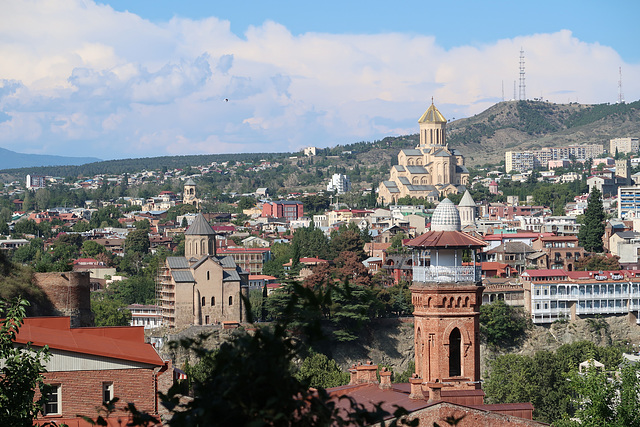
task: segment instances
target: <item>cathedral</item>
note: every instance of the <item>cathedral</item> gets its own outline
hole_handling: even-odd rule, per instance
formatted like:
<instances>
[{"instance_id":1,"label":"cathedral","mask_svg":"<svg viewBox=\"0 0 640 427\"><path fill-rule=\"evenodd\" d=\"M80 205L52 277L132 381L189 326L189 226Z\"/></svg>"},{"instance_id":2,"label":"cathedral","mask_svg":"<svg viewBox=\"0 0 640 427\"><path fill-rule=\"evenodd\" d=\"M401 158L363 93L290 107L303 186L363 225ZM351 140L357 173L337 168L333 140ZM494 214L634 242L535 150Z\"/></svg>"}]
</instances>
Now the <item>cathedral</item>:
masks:
<instances>
[{"instance_id":1,"label":"cathedral","mask_svg":"<svg viewBox=\"0 0 640 427\"><path fill-rule=\"evenodd\" d=\"M381 182L378 192L378 202L383 205L397 203L398 199L406 196L422 198L428 201L437 201L441 197L454 193L464 192L469 180L469 173L464 164L464 158L459 151L448 147L446 139L446 127L447 121L433 103L419 120L420 132L420 143L415 149L403 149L398 155L398 164L393 166L390 173L390 180Z\"/></svg>"}]
</instances>

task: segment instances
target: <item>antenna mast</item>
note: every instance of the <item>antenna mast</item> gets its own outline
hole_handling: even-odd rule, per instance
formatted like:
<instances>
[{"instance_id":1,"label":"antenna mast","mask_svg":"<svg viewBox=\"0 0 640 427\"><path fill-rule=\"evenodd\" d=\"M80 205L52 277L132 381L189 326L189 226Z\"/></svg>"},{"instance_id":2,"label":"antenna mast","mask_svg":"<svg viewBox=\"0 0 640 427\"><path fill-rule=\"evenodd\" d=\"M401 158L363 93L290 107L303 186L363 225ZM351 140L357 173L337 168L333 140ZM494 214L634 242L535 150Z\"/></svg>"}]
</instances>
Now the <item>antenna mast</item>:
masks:
<instances>
[{"instance_id":1,"label":"antenna mast","mask_svg":"<svg viewBox=\"0 0 640 427\"><path fill-rule=\"evenodd\" d=\"M621 67L619 67L619 72L618 91L618 104L621 104L625 102L624 100L624 96L622 90L622 78Z\"/></svg>"},{"instance_id":2,"label":"antenna mast","mask_svg":"<svg viewBox=\"0 0 640 427\"><path fill-rule=\"evenodd\" d=\"M524 56L524 52L522 48L522 46L520 52L519 72L520 76L519 83L519 100L526 100L525 85L525 75Z\"/></svg>"}]
</instances>

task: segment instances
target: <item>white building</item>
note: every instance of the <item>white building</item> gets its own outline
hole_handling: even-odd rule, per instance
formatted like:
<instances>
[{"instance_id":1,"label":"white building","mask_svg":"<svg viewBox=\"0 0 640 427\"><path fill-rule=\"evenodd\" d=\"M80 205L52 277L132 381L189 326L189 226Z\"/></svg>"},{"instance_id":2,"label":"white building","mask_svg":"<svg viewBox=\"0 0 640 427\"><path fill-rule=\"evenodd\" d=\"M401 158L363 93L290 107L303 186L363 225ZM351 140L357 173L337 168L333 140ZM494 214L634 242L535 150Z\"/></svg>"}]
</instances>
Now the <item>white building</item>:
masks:
<instances>
[{"instance_id":1,"label":"white building","mask_svg":"<svg viewBox=\"0 0 640 427\"><path fill-rule=\"evenodd\" d=\"M625 138L614 138L609 141L609 154L611 155L616 153L616 149L620 154L625 153L638 153L640 146L638 138L627 137Z\"/></svg>"},{"instance_id":2,"label":"white building","mask_svg":"<svg viewBox=\"0 0 640 427\"><path fill-rule=\"evenodd\" d=\"M27 175L26 178L26 185L27 189L38 188L44 188L46 185L46 178L45 176L33 175Z\"/></svg>"},{"instance_id":3,"label":"white building","mask_svg":"<svg viewBox=\"0 0 640 427\"><path fill-rule=\"evenodd\" d=\"M146 329L153 328L161 326L162 318L161 308L156 305L152 305L132 304L127 307L132 316L130 326L142 326Z\"/></svg>"},{"instance_id":4,"label":"white building","mask_svg":"<svg viewBox=\"0 0 640 427\"><path fill-rule=\"evenodd\" d=\"M349 179L346 175L338 174L334 174L331 179L327 187L327 192L332 192L334 191L338 194L342 194L348 192L351 188L351 184Z\"/></svg>"}]
</instances>

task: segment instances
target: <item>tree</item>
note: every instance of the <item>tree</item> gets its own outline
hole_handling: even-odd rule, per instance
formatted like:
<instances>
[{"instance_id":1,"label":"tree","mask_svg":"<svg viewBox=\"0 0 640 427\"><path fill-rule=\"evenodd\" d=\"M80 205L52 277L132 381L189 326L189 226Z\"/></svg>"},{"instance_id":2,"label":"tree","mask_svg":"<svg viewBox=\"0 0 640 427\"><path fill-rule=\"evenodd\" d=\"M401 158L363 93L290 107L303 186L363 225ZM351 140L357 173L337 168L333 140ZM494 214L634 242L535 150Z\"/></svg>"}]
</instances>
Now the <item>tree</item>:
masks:
<instances>
[{"instance_id":1,"label":"tree","mask_svg":"<svg viewBox=\"0 0 640 427\"><path fill-rule=\"evenodd\" d=\"M553 425L561 427L595 427L599 426L628 427L640 427L640 372L637 366L627 365L620 370L619 375L612 375L608 372L592 366L587 368L585 372L579 373L574 370L569 377L570 389L576 401L576 412L571 420L567 417Z\"/></svg>"},{"instance_id":2,"label":"tree","mask_svg":"<svg viewBox=\"0 0 640 427\"><path fill-rule=\"evenodd\" d=\"M602 194L595 186L589 195L587 208L584 215L584 221L578 234L578 238L581 245L589 252L603 252L603 242L602 238L604 234L605 224L605 215L602 202Z\"/></svg>"},{"instance_id":3,"label":"tree","mask_svg":"<svg viewBox=\"0 0 640 427\"><path fill-rule=\"evenodd\" d=\"M483 304L480 308L480 329L489 346L495 348L512 346L522 339L528 326L527 322L527 318L524 312L506 304L503 300L499 299L490 304Z\"/></svg>"},{"instance_id":4,"label":"tree","mask_svg":"<svg viewBox=\"0 0 640 427\"><path fill-rule=\"evenodd\" d=\"M125 242L125 249L127 254L134 253L145 254L148 252L150 245L148 231L144 229L136 229L128 233Z\"/></svg>"},{"instance_id":5,"label":"tree","mask_svg":"<svg viewBox=\"0 0 640 427\"><path fill-rule=\"evenodd\" d=\"M616 255L611 256L601 255L596 255L587 256L582 258L575 263L575 269L585 271L606 271L619 270L620 266L619 261L620 257Z\"/></svg>"},{"instance_id":6,"label":"tree","mask_svg":"<svg viewBox=\"0 0 640 427\"><path fill-rule=\"evenodd\" d=\"M42 374L45 370L44 363L49 359L49 352L46 346L40 349L35 349L29 345L25 346L15 346L14 341L26 315L26 308L29 304L26 300L16 299L10 304L0 299L0 360L4 361L0 373L0 425L7 426L33 426L33 420L42 410L44 406L47 390ZM40 390L41 398L34 402L36 388Z\"/></svg>"},{"instance_id":7,"label":"tree","mask_svg":"<svg viewBox=\"0 0 640 427\"><path fill-rule=\"evenodd\" d=\"M91 309L95 316L95 326L129 326L131 321L131 313L121 301L111 298L97 297L91 299Z\"/></svg>"},{"instance_id":8,"label":"tree","mask_svg":"<svg viewBox=\"0 0 640 427\"><path fill-rule=\"evenodd\" d=\"M303 362L299 369L294 375L299 381L308 383L310 387L318 388L319 387L326 388L335 387L348 384L350 379L349 373L342 370L333 359L329 359L326 355L319 353L313 353L303 360Z\"/></svg>"}]
</instances>

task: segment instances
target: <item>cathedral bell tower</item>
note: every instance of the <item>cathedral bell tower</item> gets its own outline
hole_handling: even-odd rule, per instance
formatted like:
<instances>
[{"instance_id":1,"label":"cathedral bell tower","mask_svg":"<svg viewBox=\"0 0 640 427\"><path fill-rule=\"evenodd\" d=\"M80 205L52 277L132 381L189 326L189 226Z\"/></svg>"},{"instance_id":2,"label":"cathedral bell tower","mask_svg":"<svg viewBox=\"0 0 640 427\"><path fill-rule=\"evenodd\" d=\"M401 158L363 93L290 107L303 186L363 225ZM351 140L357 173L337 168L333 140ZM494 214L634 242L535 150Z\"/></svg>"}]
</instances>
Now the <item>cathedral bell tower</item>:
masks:
<instances>
[{"instance_id":1,"label":"cathedral bell tower","mask_svg":"<svg viewBox=\"0 0 640 427\"><path fill-rule=\"evenodd\" d=\"M446 197L437 207L432 217L431 230L407 243L413 250L413 271L412 300L414 307L415 367L417 376L426 384L439 383L447 390L480 390L479 308L482 300L481 267L475 265L476 251L485 245L484 241L462 232L460 216L456 206ZM478 403L482 403L481 391L477 393L469 392ZM462 263L463 255L469 255L473 261L468 266Z\"/></svg>"}]
</instances>

